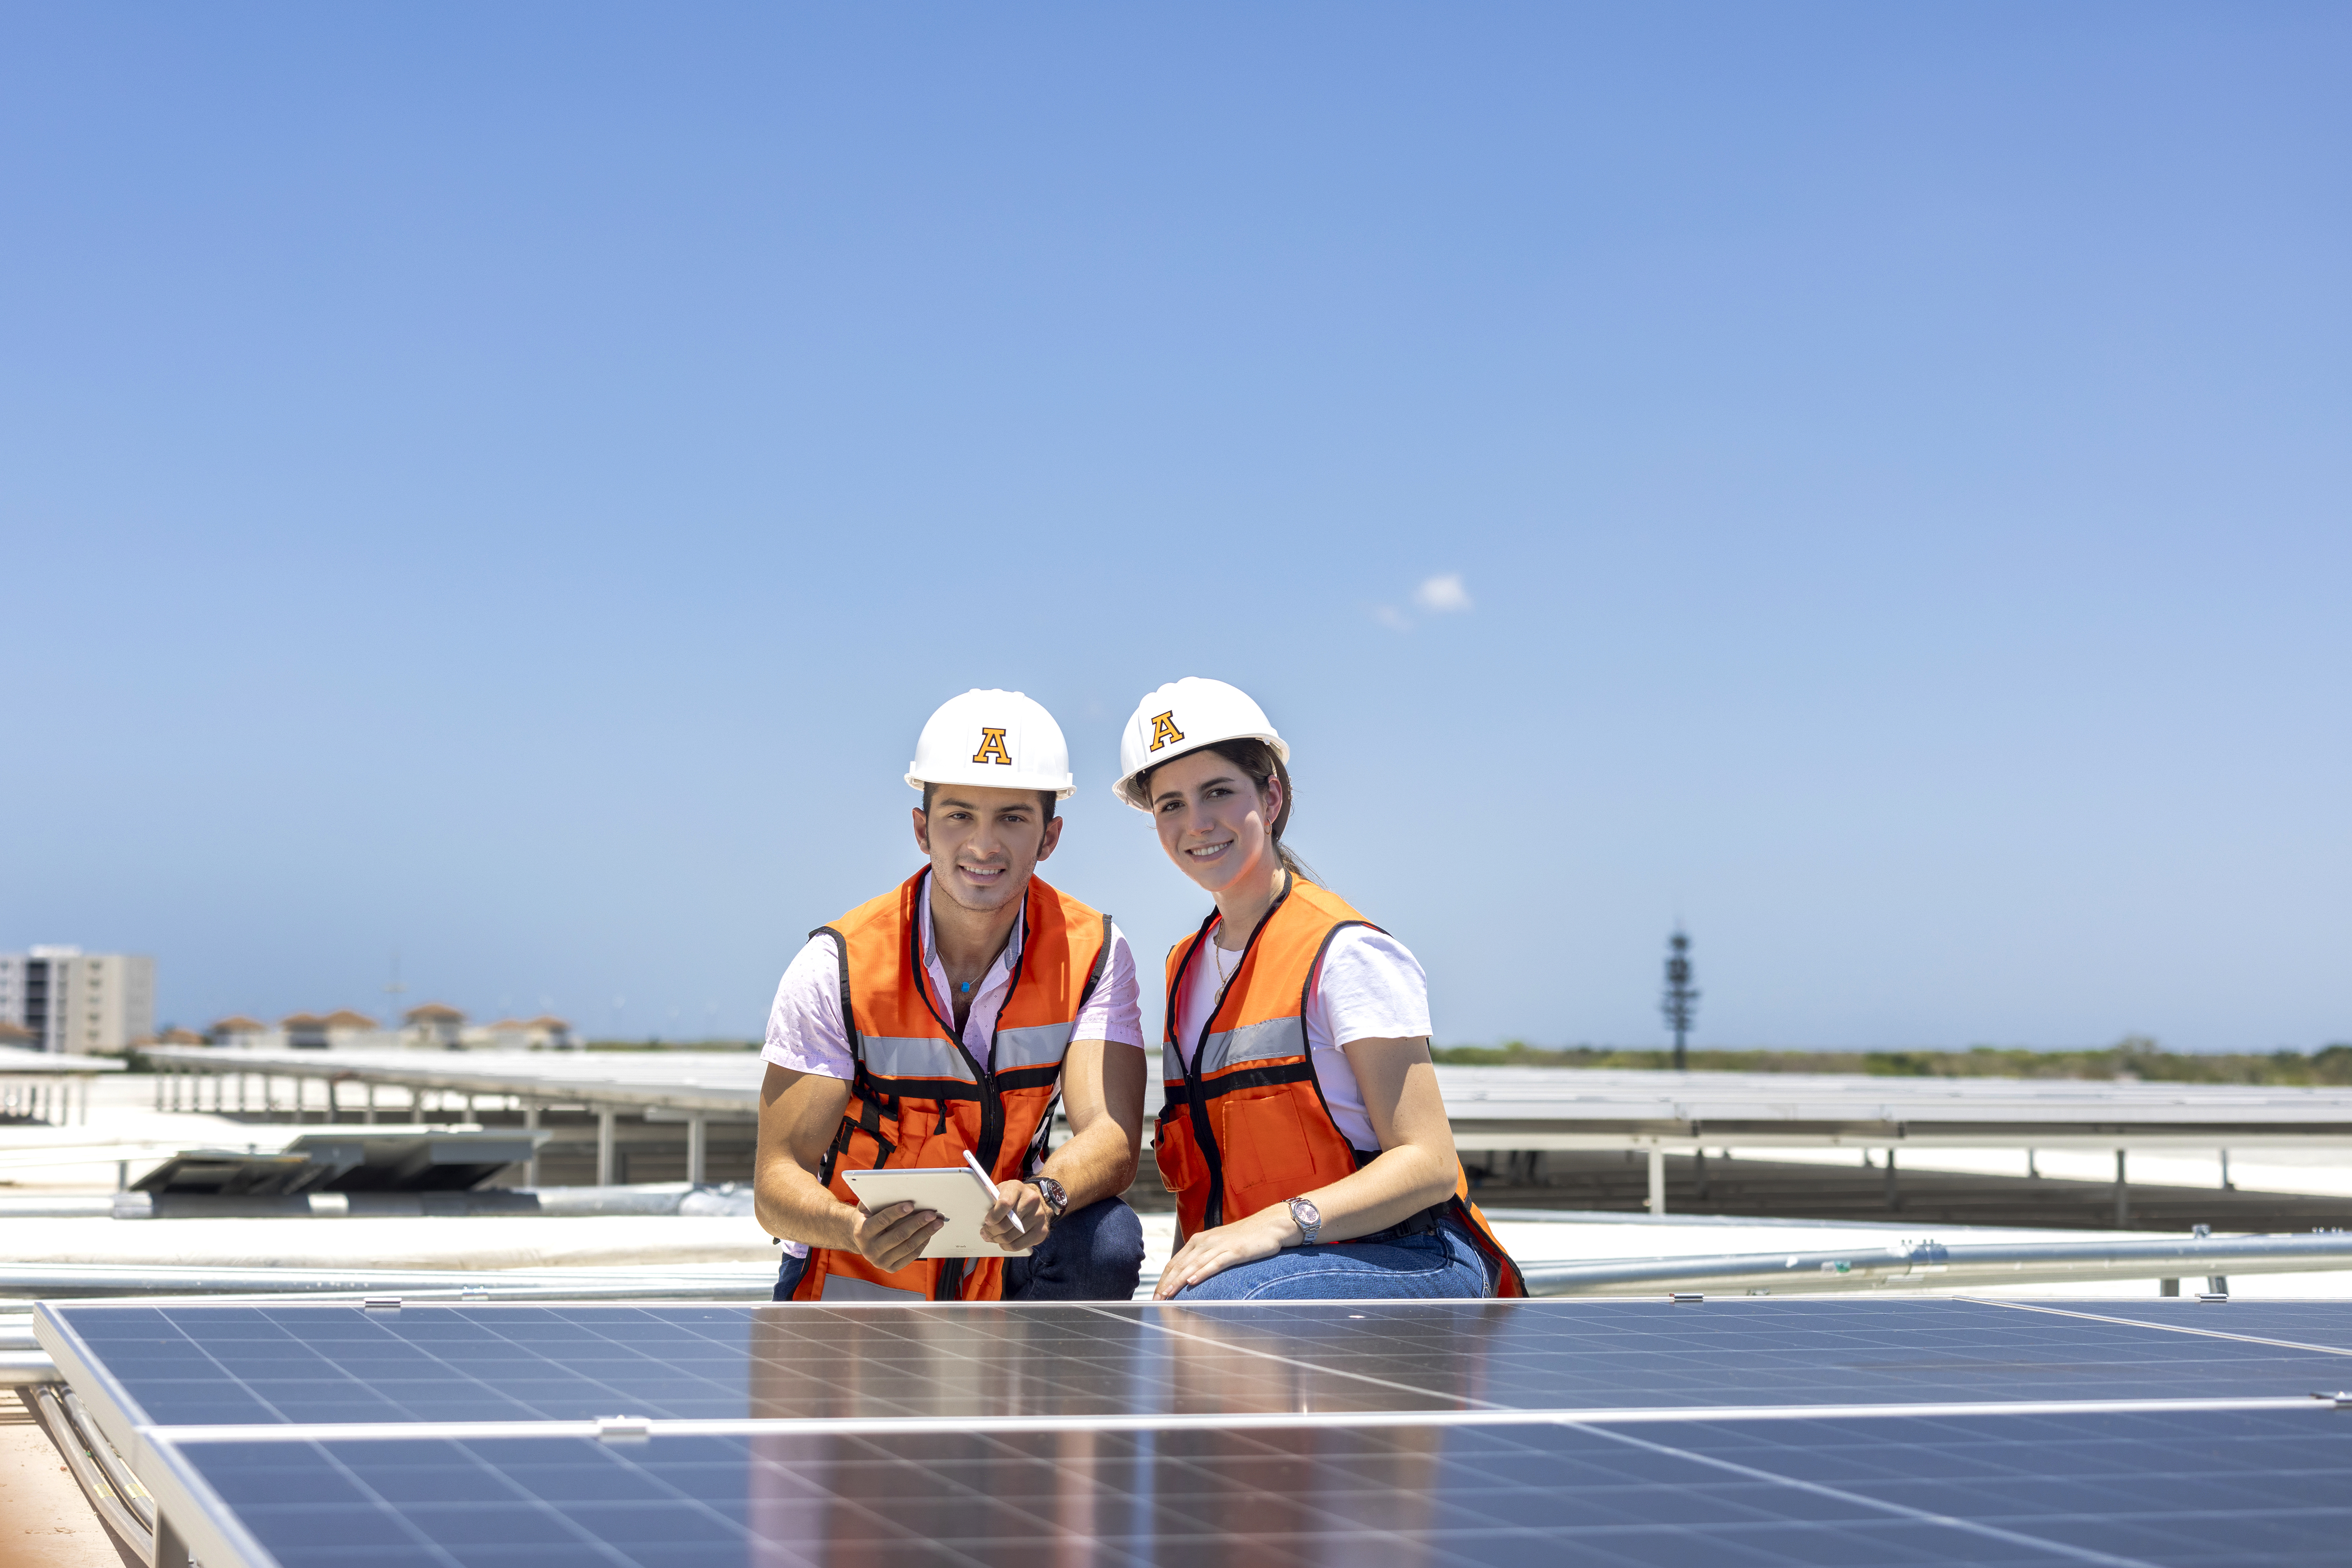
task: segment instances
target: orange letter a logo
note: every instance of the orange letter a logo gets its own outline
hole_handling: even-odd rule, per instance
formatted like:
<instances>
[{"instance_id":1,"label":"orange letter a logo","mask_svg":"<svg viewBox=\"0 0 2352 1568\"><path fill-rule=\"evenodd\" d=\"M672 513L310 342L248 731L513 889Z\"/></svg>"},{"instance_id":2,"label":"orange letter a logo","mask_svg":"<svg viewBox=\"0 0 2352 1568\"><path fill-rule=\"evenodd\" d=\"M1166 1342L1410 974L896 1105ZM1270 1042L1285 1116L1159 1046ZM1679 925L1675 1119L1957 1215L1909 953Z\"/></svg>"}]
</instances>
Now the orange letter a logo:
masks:
<instances>
[{"instance_id":1,"label":"orange letter a logo","mask_svg":"<svg viewBox=\"0 0 2352 1568\"><path fill-rule=\"evenodd\" d=\"M974 763L984 763L992 760L999 764L1010 767L1013 765L1005 745L1005 729L1001 727L982 727L982 743L978 751L971 759Z\"/></svg>"},{"instance_id":2,"label":"orange letter a logo","mask_svg":"<svg viewBox=\"0 0 2352 1568\"><path fill-rule=\"evenodd\" d=\"M1156 752L1171 742L1181 742L1186 737L1175 727L1171 710L1152 717L1153 738L1147 750Z\"/></svg>"}]
</instances>

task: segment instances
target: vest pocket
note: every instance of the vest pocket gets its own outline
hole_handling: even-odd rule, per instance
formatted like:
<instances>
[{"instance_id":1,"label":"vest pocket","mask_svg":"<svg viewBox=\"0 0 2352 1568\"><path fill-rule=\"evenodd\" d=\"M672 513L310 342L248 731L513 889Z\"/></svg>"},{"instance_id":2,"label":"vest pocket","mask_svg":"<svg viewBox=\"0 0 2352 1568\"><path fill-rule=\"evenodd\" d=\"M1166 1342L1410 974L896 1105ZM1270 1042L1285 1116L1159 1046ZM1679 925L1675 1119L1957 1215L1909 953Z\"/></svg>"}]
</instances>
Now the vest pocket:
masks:
<instances>
[{"instance_id":1,"label":"vest pocket","mask_svg":"<svg viewBox=\"0 0 2352 1568\"><path fill-rule=\"evenodd\" d=\"M1277 1085L1260 1090L1234 1092L1220 1101L1219 1138L1228 1181L1226 1217L1232 1220L1315 1186L1316 1164L1292 1085ZM1265 1195L1254 1191L1260 1188L1278 1189Z\"/></svg>"},{"instance_id":2,"label":"vest pocket","mask_svg":"<svg viewBox=\"0 0 2352 1568\"><path fill-rule=\"evenodd\" d=\"M1165 1190L1181 1193L1205 1181L1205 1171L1195 1149L1191 1127L1181 1113L1177 1116L1160 1115L1154 1133L1154 1155Z\"/></svg>"},{"instance_id":3,"label":"vest pocket","mask_svg":"<svg viewBox=\"0 0 2352 1568\"><path fill-rule=\"evenodd\" d=\"M898 1124L899 1147L905 1155L893 1163L902 1168L942 1168L961 1166L967 1143L954 1118L941 1103L908 1101L903 1103Z\"/></svg>"}]
</instances>

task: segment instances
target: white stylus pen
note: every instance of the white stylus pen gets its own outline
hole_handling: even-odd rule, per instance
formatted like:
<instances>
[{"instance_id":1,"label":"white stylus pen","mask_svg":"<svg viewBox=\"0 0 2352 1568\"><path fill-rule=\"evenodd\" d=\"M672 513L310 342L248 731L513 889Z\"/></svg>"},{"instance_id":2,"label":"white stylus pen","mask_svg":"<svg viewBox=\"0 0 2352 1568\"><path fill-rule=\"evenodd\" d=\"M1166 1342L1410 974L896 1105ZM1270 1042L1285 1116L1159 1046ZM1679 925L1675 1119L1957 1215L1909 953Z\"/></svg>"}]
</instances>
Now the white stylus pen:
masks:
<instances>
[{"instance_id":1,"label":"white stylus pen","mask_svg":"<svg viewBox=\"0 0 2352 1568\"><path fill-rule=\"evenodd\" d=\"M972 1152L968 1149L962 1154L967 1166L980 1180L992 1204L997 1199L996 1186ZM1015 1226L1015 1235L1025 1235L1025 1226L1015 1210L1009 1209L1007 1217Z\"/></svg>"}]
</instances>

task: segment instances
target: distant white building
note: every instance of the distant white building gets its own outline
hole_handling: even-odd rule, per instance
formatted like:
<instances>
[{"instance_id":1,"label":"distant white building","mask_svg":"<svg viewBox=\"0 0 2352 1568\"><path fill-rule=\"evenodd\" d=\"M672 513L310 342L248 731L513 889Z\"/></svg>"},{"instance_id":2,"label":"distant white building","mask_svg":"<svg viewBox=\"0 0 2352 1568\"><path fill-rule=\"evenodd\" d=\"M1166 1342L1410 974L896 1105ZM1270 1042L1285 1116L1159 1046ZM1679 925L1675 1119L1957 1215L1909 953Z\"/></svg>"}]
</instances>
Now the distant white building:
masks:
<instances>
[{"instance_id":1,"label":"distant white building","mask_svg":"<svg viewBox=\"0 0 2352 1568\"><path fill-rule=\"evenodd\" d=\"M282 1047L284 1040L283 1032L258 1019L242 1015L234 1015L215 1022L206 1032L207 1040L214 1046L249 1049L273 1049Z\"/></svg>"},{"instance_id":2,"label":"distant white building","mask_svg":"<svg viewBox=\"0 0 2352 1568\"><path fill-rule=\"evenodd\" d=\"M384 1044L374 1019L350 1009L340 1009L325 1016L299 1013L284 1018L279 1023L289 1049L331 1049Z\"/></svg>"},{"instance_id":3,"label":"distant white building","mask_svg":"<svg viewBox=\"0 0 2352 1568\"><path fill-rule=\"evenodd\" d=\"M115 1052L152 1035L154 1028L154 960L145 956L87 954L73 946L36 946L22 953L0 954L0 1021L27 1032L33 1048L50 1052Z\"/></svg>"},{"instance_id":4,"label":"distant white building","mask_svg":"<svg viewBox=\"0 0 2352 1568\"><path fill-rule=\"evenodd\" d=\"M508 1051L578 1050L566 1021L548 1014L528 1020L508 1019L464 1030L464 1042L469 1048Z\"/></svg>"},{"instance_id":5,"label":"distant white building","mask_svg":"<svg viewBox=\"0 0 2352 1568\"><path fill-rule=\"evenodd\" d=\"M458 1009L441 1003L426 1003L404 1013L403 1044L416 1049L461 1050L467 1015Z\"/></svg>"}]
</instances>

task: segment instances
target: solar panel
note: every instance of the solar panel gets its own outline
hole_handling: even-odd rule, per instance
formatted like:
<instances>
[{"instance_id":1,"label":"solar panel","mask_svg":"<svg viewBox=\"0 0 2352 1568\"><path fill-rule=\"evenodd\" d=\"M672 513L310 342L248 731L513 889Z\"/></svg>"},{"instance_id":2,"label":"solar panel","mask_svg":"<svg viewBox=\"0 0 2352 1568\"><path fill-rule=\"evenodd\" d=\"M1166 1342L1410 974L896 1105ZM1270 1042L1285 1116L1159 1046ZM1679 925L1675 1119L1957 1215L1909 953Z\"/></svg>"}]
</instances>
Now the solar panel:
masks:
<instances>
[{"instance_id":1,"label":"solar panel","mask_svg":"<svg viewBox=\"0 0 2352 1568\"><path fill-rule=\"evenodd\" d=\"M1418 1562L1769 1564L1840 1563L2197 1563L2340 1561L2352 1511L2352 1414L2310 1394L2351 1383L2352 1303L2002 1303L1960 1300L1742 1298L1686 1305L1630 1301L1054 1306L441 1305L374 1312L338 1305L45 1305L41 1337L206 1568L483 1568L940 1563Z\"/></svg>"},{"instance_id":2,"label":"solar panel","mask_svg":"<svg viewBox=\"0 0 2352 1568\"><path fill-rule=\"evenodd\" d=\"M622 1412L660 1419L943 1417L1013 1413L1082 1416L1265 1410L1547 1409L2304 1394L2352 1382L2352 1366L2323 1348L2329 1330L2301 1310L2273 1336L2263 1330L2281 1316L2249 1304L2166 1314L2186 1325L2249 1337L2170 1332L2159 1321L2074 1312L2031 1312L1969 1300L1738 1299L1685 1306L1656 1301L961 1307L937 1312L877 1307L425 1305L387 1312L326 1305L212 1306L55 1305L43 1311L66 1339L64 1358L104 1368L96 1395L121 1406L121 1425L578 1419Z\"/></svg>"},{"instance_id":3,"label":"solar panel","mask_svg":"<svg viewBox=\"0 0 2352 1568\"><path fill-rule=\"evenodd\" d=\"M2352 1515L2352 1419L2311 1413L1696 1423L1658 1427L1422 1425L1363 1430L1332 1423L1273 1429L663 1436L624 1445L589 1437L185 1442L173 1446L183 1476L215 1494L249 1544L284 1568L570 1568L583 1562L679 1568L834 1563L940 1564L1411 1563L1518 1567L1547 1562L1776 1565L1866 1563L2242 1564L2250 1561L2340 1563Z\"/></svg>"}]
</instances>

